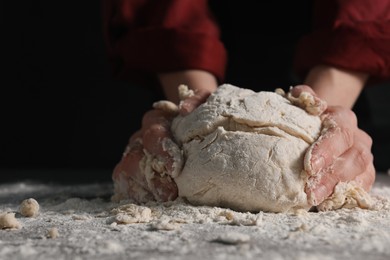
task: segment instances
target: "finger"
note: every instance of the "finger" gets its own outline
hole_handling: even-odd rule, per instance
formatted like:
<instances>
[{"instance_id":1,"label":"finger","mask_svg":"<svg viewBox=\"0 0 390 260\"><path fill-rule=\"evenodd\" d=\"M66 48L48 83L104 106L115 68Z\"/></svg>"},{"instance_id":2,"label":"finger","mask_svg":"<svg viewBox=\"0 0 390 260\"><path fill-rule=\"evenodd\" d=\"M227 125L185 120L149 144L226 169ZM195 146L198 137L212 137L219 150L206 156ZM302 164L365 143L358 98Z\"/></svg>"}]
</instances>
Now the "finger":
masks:
<instances>
[{"instance_id":1,"label":"finger","mask_svg":"<svg viewBox=\"0 0 390 260\"><path fill-rule=\"evenodd\" d=\"M307 85L297 85L290 89L291 94L295 97L299 97L299 95L303 92L307 92L311 94L316 97L316 95L313 89Z\"/></svg>"},{"instance_id":2,"label":"finger","mask_svg":"<svg viewBox=\"0 0 390 260\"><path fill-rule=\"evenodd\" d=\"M145 176L141 172L139 166L140 161L144 155L143 150L143 146L139 140L136 142L130 143L126 148L124 155L120 161L114 169L112 177L114 182L115 192L116 196L118 200L126 198L132 199L138 202L145 202L153 198L152 194L149 190Z\"/></svg>"},{"instance_id":3,"label":"finger","mask_svg":"<svg viewBox=\"0 0 390 260\"><path fill-rule=\"evenodd\" d=\"M163 145L163 140L166 138L171 138L171 134L170 129L166 126L159 124L152 124L154 125L150 125L148 129L144 131L143 135L142 140L144 147L150 154L163 156L167 153L164 148Z\"/></svg>"},{"instance_id":4,"label":"finger","mask_svg":"<svg viewBox=\"0 0 390 260\"><path fill-rule=\"evenodd\" d=\"M165 173L171 176L177 176L182 167L182 156L180 150L176 144L172 140L170 129L164 126L157 124L153 124L149 129L144 132L143 139L144 148L158 160L163 168L159 170L159 174Z\"/></svg>"},{"instance_id":5,"label":"finger","mask_svg":"<svg viewBox=\"0 0 390 260\"><path fill-rule=\"evenodd\" d=\"M160 161L163 166L162 172L159 174L166 173L174 177L178 174L182 167L182 156L180 150L176 144L172 141L173 139L170 129L170 120L166 118L166 114L162 111L158 110L153 110L144 115L142 130L143 130L142 141L145 149L152 155L156 157L158 161Z\"/></svg>"},{"instance_id":6,"label":"finger","mask_svg":"<svg viewBox=\"0 0 390 260\"><path fill-rule=\"evenodd\" d=\"M143 118L142 129L142 142L145 149L151 154L155 155L159 155L165 157L170 156L165 150L162 143L165 138L171 138L170 126L170 122L165 116L164 112L159 110L151 110L146 113Z\"/></svg>"},{"instance_id":7,"label":"finger","mask_svg":"<svg viewBox=\"0 0 390 260\"><path fill-rule=\"evenodd\" d=\"M149 128L144 132L142 137L143 147L154 159L150 165L153 175L149 176L147 181L149 190L152 192L155 200L160 201L169 201L175 199L178 194L178 189L176 184L171 177L173 175L177 175L176 172L181 169L177 167L179 163L176 161L182 162L181 157L179 158L170 152L171 150L168 144L175 145L173 141L167 141L171 139L171 133L168 125L164 125L156 123L149 126ZM156 165L152 164L157 161Z\"/></svg>"},{"instance_id":8,"label":"finger","mask_svg":"<svg viewBox=\"0 0 390 260\"><path fill-rule=\"evenodd\" d=\"M334 161L334 164L327 168L317 176L313 176L309 182L307 188L307 192L310 199L314 203L320 203L329 196L330 196L337 183L354 180L363 173L370 174L373 173L367 171L372 170L371 166L373 163L373 156L370 150L363 142L357 141L354 146L347 151ZM361 176L360 178L363 183L370 180L368 176Z\"/></svg>"},{"instance_id":9,"label":"finger","mask_svg":"<svg viewBox=\"0 0 390 260\"><path fill-rule=\"evenodd\" d=\"M166 175L164 176L160 176L159 174L155 174L151 181L150 180L151 187L154 197L157 201L170 201L176 199L178 195L178 189L176 184L171 177Z\"/></svg>"},{"instance_id":10,"label":"finger","mask_svg":"<svg viewBox=\"0 0 390 260\"><path fill-rule=\"evenodd\" d=\"M118 163L114 169L113 176L114 179L121 177L131 178L137 180L141 181L145 179L142 175L139 174L140 170L139 166L139 162L143 157L144 156L143 149L141 142L134 142L136 143L132 143L127 146L122 158L119 163Z\"/></svg>"},{"instance_id":11,"label":"finger","mask_svg":"<svg viewBox=\"0 0 390 260\"><path fill-rule=\"evenodd\" d=\"M309 113L313 115L319 115L323 113L327 108L327 102L319 98L313 90L309 86L305 85L298 85L292 88L291 88L287 97L293 104L298 106L304 109Z\"/></svg>"},{"instance_id":12,"label":"finger","mask_svg":"<svg viewBox=\"0 0 390 260\"><path fill-rule=\"evenodd\" d=\"M196 91L195 95L187 97L187 98L182 101L181 102L179 108L180 106L180 113L183 117L184 116L190 113L200 105L206 101L210 94L210 91L203 90L200 90Z\"/></svg>"},{"instance_id":13,"label":"finger","mask_svg":"<svg viewBox=\"0 0 390 260\"><path fill-rule=\"evenodd\" d=\"M365 132L360 129L356 129L358 130L355 133L355 139L358 140L368 147L372 147L372 142L373 144L372 138Z\"/></svg>"},{"instance_id":14,"label":"finger","mask_svg":"<svg viewBox=\"0 0 390 260\"><path fill-rule=\"evenodd\" d=\"M143 131L147 129L152 125L156 124L160 124L165 126L169 125L172 118L172 116L168 113L167 113L162 110L157 109L153 109L145 113L142 120L142 129Z\"/></svg>"},{"instance_id":15,"label":"finger","mask_svg":"<svg viewBox=\"0 0 390 260\"><path fill-rule=\"evenodd\" d=\"M347 150L352 147L354 140L354 133L358 130L356 116L351 110L339 107L337 108L333 107L328 109L327 116L324 120L322 134L318 140L309 148L305 156L305 169L309 175L315 175L323 169L329 167L333 162L337 158Z\"/></svg>"},{"instance_id":16,"label":"finger","mask_svg":"<svg viewBox=\"0 0 390 260\"><path fill-rule=\"evenodd\" d=\"M361 186L362 188L368 192L370 191L375 181L376 173L375 168L373 164L370 164L366 170L366 171L362 173L355 178L355 182Z\"/></svg>"},{"instance_id":17,"label":"finger","mask_svg":"<svg viewBox=\"0 0 390 260\"><path fill-rule=\"evenodd\" d=\"M137 139L141 139L142 137L142 132L143 131L139 130L137 131L131 136L129 140L129 144L134 143L135 143Z\"/></svg>"}]
</instances>

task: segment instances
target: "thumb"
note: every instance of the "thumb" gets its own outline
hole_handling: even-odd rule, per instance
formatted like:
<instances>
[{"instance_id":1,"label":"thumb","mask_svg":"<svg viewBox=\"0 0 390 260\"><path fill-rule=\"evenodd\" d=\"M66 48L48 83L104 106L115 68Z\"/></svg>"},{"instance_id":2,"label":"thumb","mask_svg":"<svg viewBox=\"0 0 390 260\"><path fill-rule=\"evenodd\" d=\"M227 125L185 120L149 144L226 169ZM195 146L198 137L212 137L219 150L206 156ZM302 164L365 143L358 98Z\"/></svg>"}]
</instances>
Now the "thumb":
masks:
<instances>
[{"instance_id":1,"label":"thumb","mask_svg":"<svg viewBox=\"0 0 390 260\"><path fill-rule=\"evenodd\" d=\"M190 113L200 105L206 101L209 96L210 96L211 92L210 90L200 89L195 90L188 89L188 87L184 85L180 85L182 86L179 86L179 93L181 101L179 107L179 111L180 115L184 116Z\"/></svg>"}]
</instances>

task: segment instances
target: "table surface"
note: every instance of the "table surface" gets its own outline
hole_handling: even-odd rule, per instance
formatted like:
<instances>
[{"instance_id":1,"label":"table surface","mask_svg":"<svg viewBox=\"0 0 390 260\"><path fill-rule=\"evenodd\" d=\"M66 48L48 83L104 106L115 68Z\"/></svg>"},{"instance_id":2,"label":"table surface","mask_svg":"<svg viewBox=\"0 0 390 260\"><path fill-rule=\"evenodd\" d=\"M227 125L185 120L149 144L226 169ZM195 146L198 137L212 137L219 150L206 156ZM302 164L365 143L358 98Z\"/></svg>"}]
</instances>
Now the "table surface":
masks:
<instances>
[{"instance_id":1,"label":"table surface","mask_svg":"<svg viewBox=\"0 0 390 260\"><path fill-rule=\"evenodd\" d=\"M390 259L390 175L379 173L371 194L377 202L376 210L344 209L327 212L312 212L297 215L268 213L243 213L220 208L196 207L181 202L164 204L150 204L133 208L132 216L128 210L127 215L140 222L120 225L117 220L118 212L113 213L112 208L118 209L119 205L110 201L113 186L111 182L72 184L56 184L40 182L15 182L0 184L0 212L16 212L16 218L22 225L22 229L12 230L0 230L0 259L162 259L355 259ZM40 214L35 218L26 218L17 213L21 200L34 197L40 204ZM151 219L136 218L134 209L139 210L149 209L153 213ZM47 231L54 226L59 230L59 237L55 239L47 239Z\"/></svg>"}]
</instances>

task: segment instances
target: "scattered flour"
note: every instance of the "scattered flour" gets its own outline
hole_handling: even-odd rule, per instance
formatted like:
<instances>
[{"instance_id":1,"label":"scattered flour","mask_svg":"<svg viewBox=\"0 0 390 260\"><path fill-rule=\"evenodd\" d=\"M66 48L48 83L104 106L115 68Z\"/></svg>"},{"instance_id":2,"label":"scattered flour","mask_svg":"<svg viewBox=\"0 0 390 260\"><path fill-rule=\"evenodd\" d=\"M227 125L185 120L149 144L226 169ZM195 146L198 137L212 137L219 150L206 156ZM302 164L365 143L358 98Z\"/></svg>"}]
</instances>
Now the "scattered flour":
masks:
<instances>
[{"instance_id":1,"label":"scattered flour","mask_svg":"<svg viewBox=\"0 0 390 260\"><path fill-rule=\"evenodd\" d=\"M137 205L129 202L113 203L109 199L113 187L81 185L63 186L67 193L59 192L60 188L45 188L47 193L37 197L42 207L37 218L26 218L15 215L24 228L13 231L0 229L0 258L9 259L24 259L28 257L36 259L107 259L108 255L112 259L228 259L352 259L356 260L390 259L390 177L384 174L378 177L372 191L373 209L349 208L329 211L314 212L303 210L294 213L240 212L225 208L208 206L193 206L180 199L172 202L160 203L148 203ZM0 211L17 212L20 200L14 200L13 196L26 197L23 189L18 189L10 196L0 196ZM61 234L55 239L50 239L47 231L53 227L59 228ZM102 190L106 190L105 200L97 196ZM118 214L127 221L114 222ZM33 191L35 184L22 186ZM9 185L0 185L0 195L4 186L8 189Z\"/></svg>"}]
</instances>

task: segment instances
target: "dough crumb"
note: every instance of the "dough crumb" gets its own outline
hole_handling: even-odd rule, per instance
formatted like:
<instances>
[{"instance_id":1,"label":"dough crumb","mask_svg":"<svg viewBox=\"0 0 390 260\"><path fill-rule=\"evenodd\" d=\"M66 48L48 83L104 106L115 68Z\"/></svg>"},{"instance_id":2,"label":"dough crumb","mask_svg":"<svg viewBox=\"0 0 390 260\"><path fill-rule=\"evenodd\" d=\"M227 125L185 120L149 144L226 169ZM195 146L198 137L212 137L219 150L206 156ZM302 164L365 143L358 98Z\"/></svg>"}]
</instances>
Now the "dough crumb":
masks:
<instances>
[{"instance_id":1,"label":"dough crumb","mask_svg":"<svg viewBox=\"0 0 390 260\"><path fill-rule=\"evenodd\" d=\"M178 88L179 94L179 98L181 101L189 97L194 96L194 91L190 89L189 89L187 85L181 84L181 86L180 84Z\"/></svg>"},{"instance_id":2,"label":"dough crumb","mask_svg":"<svg viewBox=\"0 0 390 260\"><path fill-rule=\"evenodd\" d=\"M54 239L56 239L59 235L58 229L55 227L49 229L47 234L47 238Z\"/></svg>"},{"instance_id":3,"label":"dough crumb","mask_svg":"<svg viewBox=\"0 0 390 260\"><path fill-rule=\"evenodd\" d=\"M91 216L87 215L73 215L72 218L74 220L83 221L87 220L91 220L92 218Z\"/></svg>"},{"instance_id":4,"label":"dough crumb","mask_svg":"<svg viewBox=\"0 0 390 260\"><path fill-rule=\"evenodd\" d=\"M234 245L238 244L247 243L250 241L250 236L246 234L234 232L228 232L218 236L214 241L215 242L217 242L225 244Z\"/></svg>"},{"instance_id":5,"label":"dough crumb","mask_svg":"<svg viewBox=\"0 0 390 260\"><path fill-rule=\"evenodd\" d=\"M23 215L25 217L35 217L37 216L39 212L39 207L40 209L38 202L34 199L32 198L27 199L23 200L20 206L19 210L22 216Z\"/></svg>"},{"instance_id":6,"label":"dough crumb","mask_svg":"<svg viewBox=\"0 0 390 260\"><path fill-rule=\"evenodd\" d=\"M176 230L180 229L181 225L168 217L162 217L161 219L151 225L151 228L154 230L163 230L167 231Z\"/></svg>"},{"instance_id":7,"label":"dough crumb","mask_svg":"<svg viewBox=\"0 0 390 260\"><path fill-rule=\"evenodd\" d=\"M19 229L22 227L18 220L15 217L15 213L0 213L0 229Z\"/></svg>"},{"instance_id":8,"label":"dough crumb","mask_svg":"<svg viewBox=\"0 0 390 260\"><path fill-rule=\"evenodd\" d=\"M321 203L321 204L316 207L320 211L325 211L334 210L342 208L352 208L359 207L363 209L372 209L374 204L372 197L362 188L357 184L353 182L339 182L336 186L332 195Z\"/></svg>"},{"instance_id":9,"label":"dough crumb","mask_svg":"<svg viewBox=\"0 0 390 260\"><path fill-rule=\"evenodd\" d=\"M327 107L327 103L321 99L317 98L310 93L306 92L301 92L299 96L300 97L296 97L292 96L291 92L288 92L286 96L287 99L293 104L299 107L300 107L312 115L318 115L322 114Z\"/></svg>"},{"instance_id":10,"label":"dough crumb","mask_svg":"<svg viewBox=\"0 0 390 260\"><path fill-rule=\"evenodd\" d=\"M114 218L113 218L112 222L116 222L118 224L125 224L144 223L148 223L151 221L152 217L152 213L150 208L133 204L127 204L118 207L111 210L111 213L115 214Z\"/></svg>"},{"instance_id":11,"label":"dough crumb","mask_svg":"<svg viewBox=\"0 0 390 260\"><path fill-rule=\"evenodd\" d=\"M162 111L175 115L179 113L179 109L177 105L170 101L166 100L160 100L162 101L158 101L154 103L153 104L153 108L162 110Z\"/></svg>"}]
</instances>

